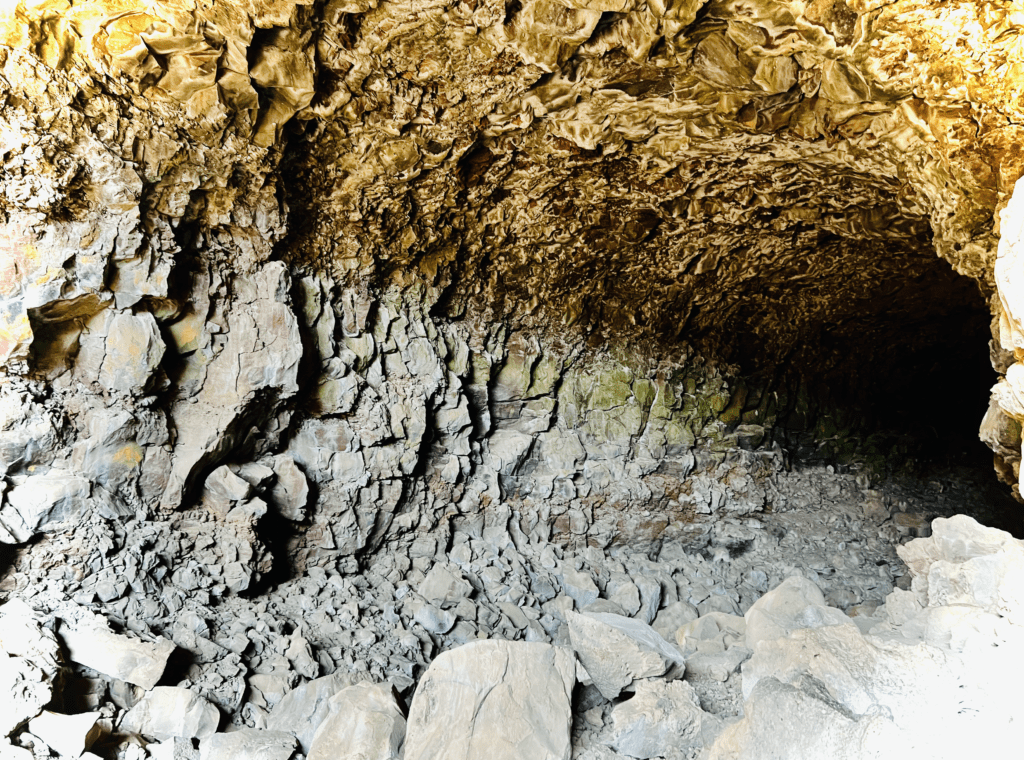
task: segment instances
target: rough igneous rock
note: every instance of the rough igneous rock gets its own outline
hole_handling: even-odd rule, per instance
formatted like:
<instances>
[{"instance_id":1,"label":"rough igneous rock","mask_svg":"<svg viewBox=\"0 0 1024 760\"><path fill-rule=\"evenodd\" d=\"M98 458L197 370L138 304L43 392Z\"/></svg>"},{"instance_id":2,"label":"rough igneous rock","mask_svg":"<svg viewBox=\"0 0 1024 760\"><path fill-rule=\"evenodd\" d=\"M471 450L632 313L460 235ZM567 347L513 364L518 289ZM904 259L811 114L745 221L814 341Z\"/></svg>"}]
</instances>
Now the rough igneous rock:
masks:
<instances>
[{"instance_id":1,"label":"rough igneous rock","mask_svg":"<svg viewBox=\"0 0 1024 760\"><path fill-rule=\"evenodd\" d=\"M567 760L570 756L570 703L575 677L575 662L570 653L563 649L542 643L479 641L445 652L433 661L419 684L410 709L404 756L408 760L426 760L439 757L490 757L496 760Z\"/></svg>"}]
</instances>

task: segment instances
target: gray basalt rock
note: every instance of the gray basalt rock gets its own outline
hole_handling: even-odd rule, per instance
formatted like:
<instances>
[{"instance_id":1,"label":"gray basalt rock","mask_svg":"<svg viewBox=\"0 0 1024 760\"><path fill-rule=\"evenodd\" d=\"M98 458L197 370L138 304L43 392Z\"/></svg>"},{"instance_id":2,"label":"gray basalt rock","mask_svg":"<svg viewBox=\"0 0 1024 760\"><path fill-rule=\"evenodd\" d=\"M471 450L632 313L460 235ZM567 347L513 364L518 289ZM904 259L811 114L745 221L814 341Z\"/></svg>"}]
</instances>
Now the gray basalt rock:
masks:
<instances>
[{"instance_id":1,"label":"gray basalt rock","mask_svg":"<svg viewBox=\"0 0 1024 760\"><path fill-rule=\"evenodd\" d=\"M165 349L156 321L151 313L143 312L138 315L119 313L113 315L106 326L105 354L98 376L99 382L110 390L126 393L139 392L145 387L153 373L159 365Z\"/></svg>"},{"instance_id":2,"label":"gray basalt rock","mask_svg":"<svg viewBox=\"0 0 1024 760\"><path fill-rule=\"evenodd\" d=\"M287 732L261 730L249 728L242 728L226 733L217 733L201 740L199 756L200 760L291 760L297 747L297 741L293 735Z\"/></svg>"},{"instance_id":3,"label":"gray basalt rock","mask_svg":"<svg viewBox=\"0 0 1024 760\"><path fill-rule=\"evenodd\" d=\"M154 642L148 642L117 634L100 626L98 621L88 620L64 625L60 628L60 638L68 650L71 660L111 677L136 685L146 690L152 690L163 674L168 658L175 648L174 642L161 638Z\"/></svg>"},{"instance_id":4,"label":"gray basalt rock","mask_svg":"<svg viewBox=\"0 0 1024 760\"><path fill-rule=\"evenodd\" d=\"M333 760L340 757L368 760L397 760L402 757L401 748L405 738L406 722L395 700L390 686L365 682L345 688L329 699L330 713L317 730L306 760Z\"/></svg>"},{"instance_id":5,"label":"gray basalt rock","mask_svg":"<svg viewBox=\"0 0 1024 760\"><path fill-rule=\"evenodd\" d=\"M677 601L660 610L651 624L654 629L664 638L669 641L675 641L677 632L682 626L695 620L699 617L699 613L693 605L683 601Z\"/></svg>"},{"instance_id":6,"label":"gray basalt rock","mask_svg":"<svg viewBox=\"0 0 1024 760\"><path fill-rule=\"evenodd\" d=\"M570 700L575 678L575 666L570 652L547 644L498 641L479 641L445 652L434 660L421 680L411 705L404 757L408 760L432 760L443 757L485 757L495 760L568 760L570 753L569 731L571 723Z\"/></svg>"},{"instance_id":7,"label":"gray basalt rock","mask_svg":"<svg viewBox=\"0 0 1024 760\"><path fill-rule=\"evenodd\" d=\"M317 730L330 713L330 698L355 682L357 678L348 674L338 673L315 679L300 686L287 693L273 709L267 723L268 730L290 732L296 737L303 753L309 754Z\"/></svg>"},{"instance_id":8,"label":"gray basalt rock","mask_svg":"<svg viewBox=\"0 0 1024 760\"><path fill-rule=\"evenodd\" d=\"M91 503L92 486L86 478L72 472L55 468L48 472L16 479L15 484L6 495L6 503L0 511L0 541L23 543L38 532L48 530L77 520L87 511Z\"/></svg>"},{"instance_id":9,"label":"gray basalt rock","mask_svg":"<svg viewBox=\"0 0 1024 760\"><path fill-rule=\"evenodd\" d=\"M276 478L267 495L267 501L276 512L287 519L295 521L301 521L307 518L307 506L309 498L309 487L306 477L289 455L277 455L270 462Z\"/></svg>"},{"instance_id":10,"label":"gray basalt rock","mask_svg":"<svg viewBox=\"0 0 1024 760\"><path fill-rule=\"evenodd\" d=\"M61 675L61 658L58 643L52 632L41 626L32 609L19 600L10 600L0 608L0 688L4 697L5 710L0 711L0 735L5 738L23 723L37 716L53 697Z\"/></svg>"},{"instance_id":11,"label":"gray basalt rock","mask_svg":"<svg viewBox=\"0 0 1024 760\"><path fill-rule=\"evenodd\" d=\"M577 571L570 567L564 567L561 573L561 578L565 594L573 599L578 609L583 609L596 601L600 592L592 577L584 571Z\"/></svg>"},{"instance_id":12,"label":"gray basalt rock","mask_svg":"<svg viewBox=\"0 0 1024 760\"><path fill-rule=\"evenodd\" d=\"M125 714L120 723L119 730L124 733L141 735L159 740L174 738L203 739L214 734L220 721L220 714L215 706L189 689L178 687L163 686L154 688Z\"/></svg>"},{"instance_id":13,"label":"gray basalt rock","mask_svg":"<svg viewBox=\"0 0 1024 760\"><path fill-rule=\"evenodd\" d=\"M675 646L666 641L652 628L641 621L609 613L580 613L568 612L567 619L572 646L595 685L608 700L614 699L636 680L666 675L671 678L681 678L685 668L685 660Z\"/></svg>"},{"instance_id":14,"label":"gray basalt rock","mask_svg":"<svg viewBox=\"0 0 1024 760\"><path fill-rule=\"evenodd\" d=\"M654 679L636 682L634 695L630 699L615 706L611 712L612 727L606 741L620 754L640 760L665 756L670 749L683 751L703 747L709 725L718 723L717 719L707 715L701 708L696 693L685 681L665 682Z\"/></svg>"}]
</instances>

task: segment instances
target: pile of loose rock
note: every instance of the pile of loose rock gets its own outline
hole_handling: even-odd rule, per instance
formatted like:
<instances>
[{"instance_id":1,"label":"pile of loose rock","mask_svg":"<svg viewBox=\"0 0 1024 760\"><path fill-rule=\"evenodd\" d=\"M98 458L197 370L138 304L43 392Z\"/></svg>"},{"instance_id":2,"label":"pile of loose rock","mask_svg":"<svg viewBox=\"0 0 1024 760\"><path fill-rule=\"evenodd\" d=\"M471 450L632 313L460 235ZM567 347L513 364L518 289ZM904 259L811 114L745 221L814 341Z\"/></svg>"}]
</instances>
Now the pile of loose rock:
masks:
<instances>
[{"instance_id":1,"label":"pile of loose rock","mask_svg":"<svg viewBox=\"0 0 1024 760\"><path fill-rule=\"evenodd\" d=\"M27 549L6 581L9 602L0 608L9 718L4 727L12 757L103 757L231 759L347 756L392 757L584 758L875 757L902 745L942 757L962 730L984 730L994 738L1011 730L1009 707L991 696L1011 681L1022 650L1022 605L1013 584L1024 585L1024 544L964 517L935 520L934 536L916 539L894 552L899 537L929 533L927 514L852 476L822 472L782 475L769 513L716 521L699 550L666 542L655 556L620 546L572 550L523 534L514 518L491 519L478 531L423 534L404 546L387 545L350 573L317 569L253 597L183 591L162 568L184 566L179 555L217 538L182 531L180 519L134 523L94 520L75 536L54 536Z\"/></svg>"}]
</instances>

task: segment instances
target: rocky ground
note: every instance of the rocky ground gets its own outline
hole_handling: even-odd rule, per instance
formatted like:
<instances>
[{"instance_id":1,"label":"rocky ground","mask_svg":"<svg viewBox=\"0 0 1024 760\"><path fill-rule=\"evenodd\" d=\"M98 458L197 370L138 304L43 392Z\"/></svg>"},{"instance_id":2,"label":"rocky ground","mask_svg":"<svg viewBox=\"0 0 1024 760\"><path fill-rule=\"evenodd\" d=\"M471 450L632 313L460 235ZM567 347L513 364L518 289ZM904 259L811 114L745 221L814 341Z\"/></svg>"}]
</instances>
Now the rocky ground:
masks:
<instances>
[{"instance_id":1,"label":"rocky ground","mask_svg":"<svg viewBox=\"0 0 1024 760\"><path fill-rule=\"evenodd\" d=\"M312 758L352 732L337 725L318 740L317 728L328 714L348 720L379 703L359 725L384 726L394 753L403 743L397 722L409 721L408 757L441 757L422 747L451 739L442 733L456 721L432 700L426 718L416 705L425 687L450 691L452 673L487 671L497 656L526 669L503 697L515 701L557 671L565 694L536 715L503 712L503 721L543 722L525 732L562 737L542 750L511 746L506 757L683 758L705 752L728 758L713 740L753 731L751 712L752 666L761 655L751 631L752 611L790 593L788 628L843 625L851 637L905 623L914 610L906 601L912 578L896 547L911 538L929 536L931 519L966 512L990 518L997 505L982 484L989 475L967 467L871 482L869 476L817 465L777 473L764 511L718 519L684 542L672 541L646 552L619 543L602 548L559 545L535 530L524 534L517 515L490 516L483 525L419 535L410 545L387 545L348 568L312 568L305 575L237 595L203 582L211 576L204 562L229 568L243 545L218 535L197 509L160 521L118 523L98 516L72 533L50 535L18 551L4 577L4 626L42 626L35 648L21 652L4 637L17 708L5 728L12 744L40 756L79 756L88 739L94 754L107 758L188 757L196 739L203 758L290 757L297 750ZM832 687L822 704L853 725L863 712L836 707ZM376 690L328 700L347 687L372 689ZM480 724L476 741L498 741ZM347 699L360 707L347 713L338 706ZM228 500L227 514L247 508ZM502 644L498 642L531 642L525 649ZM431 674L448 666L448 680ZM529 658L556 658L541 666ZM893 613L894 592L902 612Z\"/></svg>"}]
</instances>

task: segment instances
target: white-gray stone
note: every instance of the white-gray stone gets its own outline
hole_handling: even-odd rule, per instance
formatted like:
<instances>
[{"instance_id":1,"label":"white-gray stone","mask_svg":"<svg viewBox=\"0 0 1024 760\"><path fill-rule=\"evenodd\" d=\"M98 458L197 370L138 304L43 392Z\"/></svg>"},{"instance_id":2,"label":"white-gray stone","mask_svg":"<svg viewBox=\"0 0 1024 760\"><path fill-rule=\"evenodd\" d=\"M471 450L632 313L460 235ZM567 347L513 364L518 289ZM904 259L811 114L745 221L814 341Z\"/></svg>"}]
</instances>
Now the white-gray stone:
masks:
<instances>
[{"instance_id":1,"label":"white-gray stone","mask_svg":"<svg viewBox=\"0 0 1024 760\"><path fill-rule=\"evenodd\" d=\"M635 680L664 675L671 679L682 677L686 663L678 649L663 638L651 627L639 620L606 613L581 613L568 612L567 619L572 646L596 687L609 700L614 699Z\"/></svg>"},{"instance_id":2,"label":"white-gray stone","mask_svg":"<svg viewBox=\"0 0 1024 760\"><path fill-rule=\"evenodd\" d=\"M596 601L599 595L599 590L592 577L586 572L574 570L570 567L564 567L561 574L563 587L565 594L574 600L578 609L583 609Z\"/></svg>"},{"instance_id":3,"label":"white-gray stone","mask_svg":"<svg viewBox=\"0 0 1024 760\"><path fill-rule=\"evenodd\" d=\"M855 629L855 625L849 617L840 610L826 606L823 593L811 580L798 576L791 576L754 603L745 615L746 623L746 646L754 652L759 643L783 637L798 629L842 625L847 625Z\"/></svg>"},{"instance_id":4,"label":"white-gray stone","mask_svg":"<svg viewBox=\"0 0 1024 760\"><path fill-rule=\"evenodd\" d=\"M37 716L53 697L54 687L61 670L59 646L52 632L42 627L36 619L33 610L19 600L12 600L0 607L0 735L6 737L26 721Z\"/></svg>"},{"instance_id":5,"label":"white-gray stone","mask_svg":"<svg viewBox=\"0 0 1024 760\"><path fill-rule=\"evenodd\" d=\"M571 696L575 678L575 663L569 651L541 643L493 641L474 642L444 653L435 659L421 680L411 705L404 760L438 760L442 758L486 758L490 760L568 760L570 756Z\"/></svg>"},{"instance_id":6,"label":"white-gray stone","mask_svg":"<svg viewBox=\"0 0 1024 760\"><path fill-rule=\"evenodd\" d=\"M108 323L105 345L105 354L98 378L100 383L111 390L125 393L142 391L162 359L165 347L154 317L150 312L143 312L137 315L118 313Z\"/></svg>"},{"instance_id":7,"label":"white-gray stone","mask_svg":"<svg viewBox=\"0 0 1024 760\"><path fill-rule=\"evenodd\" d=\"M284 518L294 521L301 521L307 518L307 506L309 498L309 488L307 479L292 457L285 454L281 454L274 457L271 461L273 471L277 476L267 495L267 499L271 507Z\"/></svg>"},{"instance_id":8,"label":"white-gray stone","mask_svg":"<svg viewBox=\"0 0 1024 760\"><path fill-rule=\"evenodd\" d=\"M120 726L121 733L139 734L162 741L174 737L203 739L213 734L218 727L220 715L216 707L200 696L185 688L164 686L154 688L123 716Z\"/></svg>"},{"instance_id":9,"label":"white-gray stone","mask_svg":"<svg viewBox=\"0 0 1024 760\"><path fill-rule=\"evenodd\" d=\"M146 690L152 690L163 674L168 658L175 648L173 641L161 638L154 642L147 642L114 633L108 630L84 622L77 625L62 625L59 634L69 653L71 660L111 677L136 685Z\"/></svg>"},{"instance_id":10,"label":"white-gray stone","mask_svg":"<svg viewBox=\"0 0 1024 760\"><path fill-rule=\"evenodd\" d=\"M663 756L672 748L680 750L702 747L704 743L702 724L704 714L700 707L698 697L690 685L683 681L666 682L658 680L645 680L636 682L634 697L616 705L611 712L612 727L607 741L618 753L641 760Z\"/></svg>"},{"instance_id":11,"label":"white-gray stone","mask_svg":"<svg viewBox=\"0 0 1024 760\"><path fill-rule=\"evenodd\" d=\"M472 594L473 588L462 576L461 572L456 567L449 567L442 564L436 564L430 570L419 586L418 592L428 601L442 608L453 605Z\"/></svg>"},{"instance_id":12,"label":"white-gray stone","mask_svg":"<svg viewBox=\"0 0 1024 760\"><path fill-rule=\"evenodd\" d=\"M38 532L52 529L75 520L87 509L90 503L91 485L87 478L59 469L53 469L48 472L32 475L15 481L15 486L7 492L5 504L0 512L0 540L19 543L27 541Z\"/></svg>"},{"instance_id":13,"label":"white-gray stone","mask_svg":"<svg viewBox=\"0 0 1024 760\"><path fill-rule=\"evenodd\" d=\"M227 733L217 733L202 740L200 744L200 760L289 760L297 748L297 739L290 732L262 730L251 728L240 728Z\"/></svg>"},{"instance_id":14,"label":"white-gray stone","mask_svg":"<svg viewBox=\"0 0 1024 760\"><path fill-rule=\"evenodd\" d=\"M306 760L334 760L338 758L358 758L362 760L399 760L407 723L395 701L390 685L364 682L349 687L334 695L329 701L331 712L317 730Z\"/></svg>"},{"instance_id":15,"label":"white-gray stone","mask_svg":"<svg viewBox=\"0 0 1024 760\"><path fill-rule=\"evenodd\" d=\"M651 625L662 637L669 641L675 641L677 631L684 625L698 618L700 613L693 605L685 601L677 601L660 610Z\"/></svg>"},{"instance_id":16,"label":"white-gray stone","mask_svg":"<svg viewBox=\"0 0 1024 760\"><path fill-rule=\"evenodd\" d=\"M891 724L882 715L855 721L834 708L828 701L773 679L763 679L757 686L744 706L744 719L726 728L708 751L707 760L849 760L864 758L933 757L930 755L901 755L899 747L886 741L892 732ZM877 753L869 754L865 749L874 749ZM891 752L879 752L887 747Z\"/></svg>"},{"instance_id":17,"label":"white-gray stone","mask_svg":"<svg viewBox=\"0 0 1024 760\"><path fill-rule=\"evenodd\" d=\"M46 711L29 721L28 730L43 741L46 745L62 756L76 758L91 747L101 733L96 721L102 716L100 712L91 712L72 715L67 715Z\"/></svg>"},{"instance_id":18,"label":"white-gray stone","mask_svg":"<svg viewBox=\"0 0 1024 760\"><path fill-rule=\"evenodd\" d=\"M317 729L330 713L329 699L361 678L347 673L337 673L312 680L287 693L273 709L267 722L267 729L275 731L286 731L292 733L297 739L304 754L309 754Z\"/></svg>"}]
</instances>

